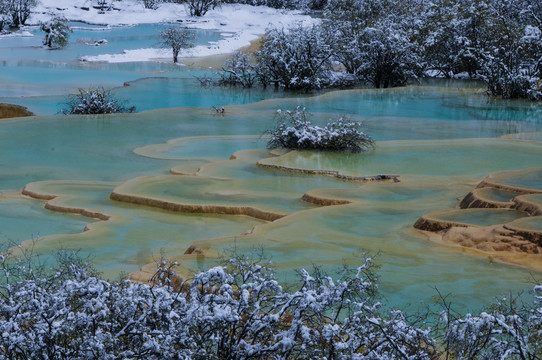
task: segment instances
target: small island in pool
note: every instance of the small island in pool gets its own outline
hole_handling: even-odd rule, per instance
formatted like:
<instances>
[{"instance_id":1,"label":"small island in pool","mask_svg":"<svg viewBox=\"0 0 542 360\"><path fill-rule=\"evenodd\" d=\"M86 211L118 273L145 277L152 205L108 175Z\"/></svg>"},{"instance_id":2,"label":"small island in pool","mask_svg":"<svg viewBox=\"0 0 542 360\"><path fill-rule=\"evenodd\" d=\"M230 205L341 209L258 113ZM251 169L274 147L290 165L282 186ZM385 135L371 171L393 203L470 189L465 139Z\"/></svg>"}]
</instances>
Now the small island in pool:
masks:
<instances>
[{"instance_id":1,"label":"small island in pool","mask_svg":"<svg viewBox=\"0 0 542 360\"><path fill-rule=\"evenodd\" d=\"M34 114L27 109L28 108L22 106L2 103L0 103L0 119L10 118L21 117L29 116L33 116Z\"/></svg>"}]
</instances>

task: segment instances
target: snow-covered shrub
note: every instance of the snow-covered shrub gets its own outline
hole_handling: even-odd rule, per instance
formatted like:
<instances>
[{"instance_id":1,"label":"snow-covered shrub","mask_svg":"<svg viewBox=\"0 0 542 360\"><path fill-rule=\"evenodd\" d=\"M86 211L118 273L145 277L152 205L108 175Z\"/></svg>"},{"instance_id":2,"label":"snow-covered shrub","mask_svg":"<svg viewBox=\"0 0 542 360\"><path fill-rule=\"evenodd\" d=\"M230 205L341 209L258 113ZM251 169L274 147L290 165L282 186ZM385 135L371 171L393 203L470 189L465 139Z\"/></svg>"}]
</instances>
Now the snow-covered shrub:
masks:
<instances>
[{"instance_id":1,"label":"snow-covered shrub","mask_svg":"<svg viewBox=\"0 0 542 360\"><path fill-rule=\"evenodd\" d=\"M45 37L42 43L50 48L60 48L65 47L68 43L69 35L72 31L68 24L67 19L61 17L55 16L50 21L41 24L41 30L45 32Z\"/></svg>"},{"instance_id":2,"label":"snow-covered shrub","mask_svg":"<svg viewBox=\"0 0 542 360\"><path fill-rule=\"evenodd\" d=\"M168 26L160 32L161 46L165 48L171 48L173 55L173 62L176 63L178 62L178 57L180 50L184 48L188 48L192 46L190 42L194 39L194 34L191 30L181 27Z\"/></svg>"},{"instance_id":3,"label":"snow-covered shrub","mask_svg":"<svg viewBox=\"0 0 542 360\"><path fill-rule=\"evenodd\" d=\"M261 51L256 52L258 60L258 70L261 75L260 78L288 89L299 90L319 89L326 86L329 82L331 65L330 60L333 53L325 38L324 33L319 26L303 27L300 23L286 29L271 28L266 31Z\"/></svg>"},{"instance_id":4,"label":"snow-covered shrub","mask_svg":"<svg viewBox=\"0 0 542 360\"><path fill-rule=\"evenodd\" d=\"M24 25L30 14L32 10L37 4L37 0L0 0L0 17L6 16L10 19L5 25L15 28L17 28Z\"/></svg>"},{"instance_id":5,"label":"snow-covered shrub","mask_svg":"<svg viewBox=\"0 0 542 360\"><path fill-rule=\"evenodd\" d=\"M349 120L343 117L328 123L325 127L321 127L314 125L307 119L307 115L304 108L298 108L293 111L277 109L278 120L278 124L276 128L265 132L271 136L267 144L269 148L276 148L337 151L343 151L358 152L367 150L374 147L374 140L362 130L362 123Z\"/></svg>"},{"instance_id":6,"label":"snow-covered shrub","mask_svg":"<svg viewBox=\"0 0 542 360\"><path fill-rule=\"evenodd\" d=\"M96 88L94 89L79 89L78 94L70 96L66 104L68 108L61 111L64 114L104 114L134 112L136 107L127 107L118 99L114 97L110 90L102 88Z\"/></svg>"},{"instance_id":7,"label":"snow-covered shrub","mask_svg":"<svg viewBox=\"0 0 542 360\"><path fill-rule=\"evenodd\" d=\"M342 64L347 72L356 76L359 80L369 83L376 88L402 86L410 79L415 79L419 77L422 69L421 46L412 40L414 31L412 28L414 21L409 21L413 9L405 10L403 3L387 0L378 1L368 0L329 0L324 12L324 26L329 36L330 45L334 51L334 58Z\"/></svg>"},{"instance_id":8,"label":"snow-covered shrub","mask_svg":"<svg viewBox=\"0 0 542 360\"><path fill-rule=\"evenodd\" d=\"M0 34L4 33L6 28L10 25L11 21L11 17L8 15L6 11L2 9L2 5L0 1Z\"/></svg>"},{"instance_id":9,"label":"snow-covered shrub","mask_svg":"<svg viewBox=\"0 0 542 360\"><path fill-rule=\"evenodd\" d=\"M520 306L515 302L505 298L496 303L491 309L476 315L468 314L464 317L450 321L445 339L450 355L459 359L540 359L542 355L542 287L539 285L534 287L534 306L528 305Z\"/></svg>"},{"instance_id":10,"label":"snow-covered shrub","mask_svg":"<svg viewBox=\"0 0 542 360\"><path fill-rule=\"evenodd\" d=\"M188 7L190 16L196 16L198 17L203 16L210 10L214 9L220 4L220 0L184 0Z\"/></svg>"},{"instance_id":11,"label":"snow-covered shrub","mask_svg":"<svg viewBox=\"0 0 542 360\"><path fill-rule=\"evenodd\" d=\"M309 358L328 359L431 359L433 344L426 331L413 327L399 310L383 317L376 296L376 284L369 259L355 269L344 269L341 279L332 279L317 269L311 273L301 269L297 289L287 293L278 282L272 270L242 257L234 258L225 266L219 266L197 274L176 291L170 286L165 286L103 281L78 262L44 273L2 254L0 264L0 359L118 359L122 358L169 359L301 359Z\"/></svg>"},{"instance_id":12,"label":"snow-covered shrub","mask_svg":"<svg viewBox=\"0 0 542 360\"><path fill-rule=\"evenodd\" d=\"M143 4L144 8L154 10L158 9L158 8L160 5L161 0L141 0Z\"/></svg>"},{"instance_id":13,"label":"snow-covered shrub","mask_svg":"<svg viewBox=\"0 0 542 360\"><path fill-rule=\"evenodd\" d=\"M98 12L102 14L106 12L104 11L109 11L112 9L113 5L113 1L108 0L96 0L97 2L97 7L100 11ZM109 3L107 2L109 1Z\"/></svg>"},{"instance_id":14,"label":"snow-covered shrub","mask_svg":"<svg viewBox=\"0 0 542 360\"><path fill-rule=\"evenodd\" d=\"M510 39L508 42L501 41L497 44L492 45L489 50L484 52L483 57L484 61L481 62L480 77L487 83L489 93L494 96L501 96L504 98L525 98L533 100L542 100L542 30L536 27L527 26L522 33L518 31L515 35L507 34Z\"/></svg>"},{"instance_id":15,"label":"snow-covered shrub","mask_svg":"<svg viewBox=\"0 0 542 360\"><path fill-rule=\"evenodd\" d=\"M222 68L222 72L218 75L220 75L219 85L240 85L244 88L251 88L258 78L258 74L256 70L256 65L253 64L251 60L251 56L242 52L236 52L230 59L226 60Z\"/></svg>"}]
</instances>

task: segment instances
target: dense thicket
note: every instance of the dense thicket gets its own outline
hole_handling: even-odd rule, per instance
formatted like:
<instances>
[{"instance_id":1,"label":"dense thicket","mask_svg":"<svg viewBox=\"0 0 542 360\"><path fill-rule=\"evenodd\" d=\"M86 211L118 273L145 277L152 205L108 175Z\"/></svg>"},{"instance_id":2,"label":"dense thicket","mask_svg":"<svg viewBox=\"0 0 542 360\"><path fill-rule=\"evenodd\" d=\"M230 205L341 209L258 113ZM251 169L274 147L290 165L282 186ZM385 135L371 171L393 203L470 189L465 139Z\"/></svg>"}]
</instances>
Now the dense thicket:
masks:
<instances>
[{"instance_id":1,"label":"dense thicket","mask_svg":"<svg viewBox=\"0 0 542 360\"><path fill-rule=\"evenodd\" d=\"M384 310L380 303L371 259L363 260L357 269L344 268L336 279L324 274L317 267L310 272L301 269L297 282L287 290L277 282L273 270L242 257L236 257L225 264L197 274L188 282L181 282L174 274L172 264L160 263L150 285L125 281L113 282L100 279L97 273L81 260L64 252L57 266L52 268L34 267L32 258L14 259L7 252L0 256L0 359L217 359L357 359L362 360L409 359L539 359L542 355L542 287L536 286L534 304L519 306L506 299L481 314L456 317L446 300L442 311L430 328L426 321L429 316L408 316L400 310Z\"/></svg>"},{"instance_id":2,"label":"dense thicket","mask_svg":"<svg viewBox=\"0 0 542 360\"><path fill-rule=\"evenodd\" d=\"M309 90L323 87L368 84L378 88L400 86L424 76L457 77L466 77L486 81L490 95L512 98L542 99L542 0L439 0L428 2L417 0L328 0L324 8L321 26L303 27L296 25L285 28L271 28L267 31L253 67L255 77L263 84L276 84L288 89L298 89Z\"/></svg>"},{"instance_id":3,"label":"dense thicket","mask_svg":"<svg viewBox=\"0 0 542 360\"><path fill-rule=\"evenodd\" d=\"M30 15L32 9L36 6L37 2L36 0L0 0L0 33L6 27L10 27L17 28L25 24L26 21Z\"/></svg>"}]
</instances>

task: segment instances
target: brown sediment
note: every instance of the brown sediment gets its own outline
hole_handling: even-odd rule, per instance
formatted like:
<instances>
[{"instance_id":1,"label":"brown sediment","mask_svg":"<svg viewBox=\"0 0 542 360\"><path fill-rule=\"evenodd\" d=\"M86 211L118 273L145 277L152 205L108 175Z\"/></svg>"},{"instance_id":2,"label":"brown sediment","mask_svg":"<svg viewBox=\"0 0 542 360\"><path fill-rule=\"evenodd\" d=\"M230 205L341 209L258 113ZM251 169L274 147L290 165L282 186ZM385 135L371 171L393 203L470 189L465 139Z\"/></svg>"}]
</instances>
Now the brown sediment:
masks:
<instances>
[{"instance_id":1,"label":"brown sediment","mask_svg":"<svg viewBox=\"0 0 542 360\"><path fill-rule=\"evenodd\" d=\"M489 226L480 226L443 220L438 218L442 212L421 216L413 226L416 229L424 231L432 241L450 246L457 246L472 254L480 256L487 256L489 259L532 269L542 271L542 231L526 228L520 224L531 217L523 218L506 223ZM461 209L483 208L510 209L524 212L532 216L542 216L542 203L529 199L534 194L541 194L542 190L499 183L498 178L506 173L502 173L491 174L478 184L476 188L464 197L457 206ZM488 188L509 192L516 195L511 201L503 202L485 198L481 191ZM511 172L507 174L519 174L533 171L533 169ZM468 210L454 210L458 211L470 211Z\"/></svg>"},{"instance_id":2,"label":"brown sediment","mask_svg":"<svg viewBox=\"0 0 542 360\"><path fill-rule=\"evenodd\" d=\"M431 232L419 231L424 233L430 241L442 245L460 248L465 253L474 256L486 258L489 260L530 269L538 271L542 271L542 247L521 237L517 232L513 231L502 225L496 225L487 227L452 227L446 230L438 232Z\"/></svg>"},{"instance_id":3,"label":"brown sediment","mask_svg":"<svg viewBox=\"0 0 542 360\"><path fill-rule=\"evenodd\" d=\"M71 207L54 204L47 202L44 207L46 209L59 212L78 214L86 217L93 218L105 221L109 220L111 216L98 212L90 211L83 208Z\"/></svg>"},{"instance_id":4,"label":"brown sediment","mask_svg":"<svg viewBox=\"0 0 542 360\"><path fill-rule=\"evenodd\" d=\"M467 194L460 202L458 206L460 209L481 208L513 208L515 203L513 201L503 202L484 198L480 190L488 188L486 187L475 189Z\"/></svg>"},{"instance_id":5,"label":"brown sediment","mask_svg":"<svg viewBox=\"0 0 542 360\"><path fill-rule=\"evenodd\" d=\"M35 199L44 200L50 200L54 199L58 196L56 195L49 194L39 193L28 189L32 185L30 184L29 184L24 187L22 191L22 195L28 196Z\"/></svg>"},{"instance_id":6,"label":"brown sediment","mask_svg":"<svg viewBox=\"0 0 542 360\"><path fill-rule=\"evenodd\" d=\"M472 225L464 223L449 221L440 219L435 217L430 214L426 215L422 215L415 223L413 227L419 230L427 231L432 232L438 232L449 229L453 227L467 227L472 226L479 227L476 225Z\"/></svg>"},{"instance_id":7,"label":"brown sediment","mask_svg":"<svg viewBox=\"0 0 542 360\"><path fill-rule=\"evenodd\" d=\"M30 183L25 186L22 191L22 195L28 196L35 199L44 200L48 200L43 208L53 211L61 212L66 213L78 214L86 217L98 219L104 221L110 220L111 216L103 213L97 212L82 208L60 205L54 202L54 200L60 200L65 196L45 193L41 193L30 189L35 183ZM84 230L87 231L88 229Z\"/></svg>"},{"instance_id":8,"label":"brown sediment","mask_svg":"<svg viewBox=\"0 0 542 360\"><path fill-rule=\"evenodd\" d=\"M266 169L278 170L286 172L303 174L310 175L314 175L331 176L341 180L350 181L368 182L375 181L390 181L399 182L399 175L384 175L384 174L368 176L351 176L342 174L338 171L332 170L325 170L303 169L271 164L266 164L258 161L256 166Z\"/></svg>"},{"instance_id":9,"label":"brown sediment","mask_svg":"<svg viewBox=\"0 0 542 360\"><path fill-rule=\"evenodd\" d=\"M33 116L35 115L31 112L25 107L17 105L10 104L0 103L0 119L8 118L23 117Z\"/></svg>"},{"instance_id":10,"label":"brown sediment","mask_svg":"<svg viewBox=\"0 0 542 360\"><path fill-rule=\"evenodd\" d=\"M188 204L149 197L122 193L118 189L114 189L110 196L112 200L130 203L139 205L148 206L170 211L186 213L204 213L230 215L243 215L266 221L274 221L287 215L285 214L275 213L248 206L207 205L199 204Z\"/></svg>"},{"instance_id":11,"label":"brown sediment","mask_svg":"<svg viewBox=\"0 0 542 360\"><path fill-rule=\"evenodd\" d=\"M301 198L301 200L305 201L305 202L321 206L327 206L344 205L351 204L352 202L348 200L329 198L314 195L309 192L306 192Z\"/></svg>"},{"instance_id":12,"label":"brown sediment","mask_svg":"<svg viewBox=\"0 0 542 360\"><path fill-rule=\"evenodd\" d=\"M503 226L505 229L510 231L517 236L527 240L534 244L536 244L538 247L542 247L542 231L530 229L526 229L519 226L514 222L512 222L504 225Z\"/></svg>"},{"instance_id":13,"label":"brown sediment","mask_svg":"<svg viewBox=\"0 0 542 360\"><path fill-rule=\"evenodd\" d=\"M542 215L542 204L534 201L529 200L529 195L520 195L513 199L515 204L513 208L517 210L526 212L531 216L538 216Z\"/></svg>"}]
</instances>

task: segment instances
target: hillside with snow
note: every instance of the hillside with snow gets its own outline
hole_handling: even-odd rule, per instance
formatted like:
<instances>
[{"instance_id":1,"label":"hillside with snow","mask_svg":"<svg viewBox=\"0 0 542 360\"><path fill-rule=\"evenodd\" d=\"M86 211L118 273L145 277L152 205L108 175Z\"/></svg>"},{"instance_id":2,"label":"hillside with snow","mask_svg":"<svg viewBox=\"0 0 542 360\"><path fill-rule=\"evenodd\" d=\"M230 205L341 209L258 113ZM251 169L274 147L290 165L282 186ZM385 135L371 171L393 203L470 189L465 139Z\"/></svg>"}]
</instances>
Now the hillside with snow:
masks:
<instances>
[{"instance_id":1,"label":"hillside with snow","mask_svg":"<svg viewBox=\"0 0 542 360\"><path fill-rule=\"evenodd\" d=\"M91 24L96 24L112 26L121 26L151 23L158 23L179 24L188 28L224 31L224 38L217 42L203 46L197 46L182 53L185 57L207 56L231 53L238 49L249 46L251 42L264 34L266 29L270 27L280 28L293 23L313 24L320 21L298 11L278 10L263 6L254 6L239 4L223 4L201 17L190 16L185 6L181 4L171 3L160 3L157 10L145 9L142 1L130 0L114 1L110 10L103 12L98 9L95 1L83 0L41 0L29 18L27 25L36 25L47 20L56 15L60 15L71 21L79 21ZM89 56L82 59L87 61L127 62L132 61L147 61L152 59L169 57L170 50L157 48L141 48L141 49L125 51L120 54L105 54L97 56Z\"/></svg>"}]
</instances>

